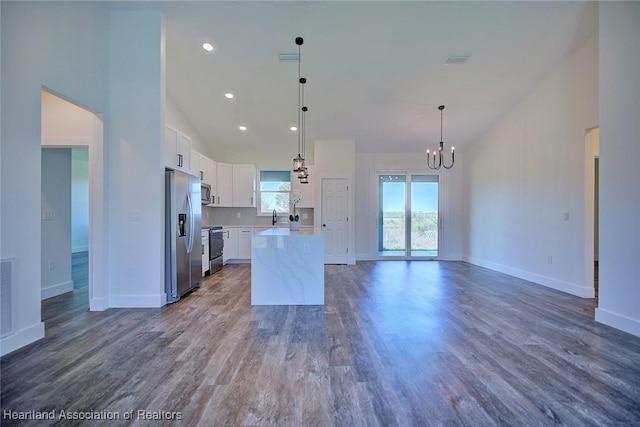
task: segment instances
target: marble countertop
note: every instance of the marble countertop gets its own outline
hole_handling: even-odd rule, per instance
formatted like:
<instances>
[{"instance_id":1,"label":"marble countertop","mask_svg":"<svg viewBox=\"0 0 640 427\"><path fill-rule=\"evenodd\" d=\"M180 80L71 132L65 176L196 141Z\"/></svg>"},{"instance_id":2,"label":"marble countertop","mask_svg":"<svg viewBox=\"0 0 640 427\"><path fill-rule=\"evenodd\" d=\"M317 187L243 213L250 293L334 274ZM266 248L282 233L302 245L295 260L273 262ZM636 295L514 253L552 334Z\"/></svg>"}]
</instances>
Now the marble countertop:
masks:
<instances>
[{"instance_id":1,"label":"marble countertop","mask_svg":"<svg viewBox=\"0 0 640 427\"><path fill-rule=\"evenodd\" d=\"M267 230L261 232L256 236L285 236L308 235L320 235L320 233L316 233L313 227L306 228L302 228L298 231L292 231L288 228L282 228L274 227L276 228L271 228Z\"/></svg>"},{"instance_id":2,"label":"marble countertop","mask_svg":"<svg viewBox=\"0 0 640 427\"><path fill-rule=\"evenodd\" d=\"M266 228L270 229L274 228L279 229L289 229L289 223L283 223L281 224L272 225L268 224L264 225L248 224L240 225L236 224L230 225L221 225L201 226L204 228L218 227L231 228ZM308 229L315 227L312 225L301 225L300 228L304 228Z\"/></svg>"}]
</instances>

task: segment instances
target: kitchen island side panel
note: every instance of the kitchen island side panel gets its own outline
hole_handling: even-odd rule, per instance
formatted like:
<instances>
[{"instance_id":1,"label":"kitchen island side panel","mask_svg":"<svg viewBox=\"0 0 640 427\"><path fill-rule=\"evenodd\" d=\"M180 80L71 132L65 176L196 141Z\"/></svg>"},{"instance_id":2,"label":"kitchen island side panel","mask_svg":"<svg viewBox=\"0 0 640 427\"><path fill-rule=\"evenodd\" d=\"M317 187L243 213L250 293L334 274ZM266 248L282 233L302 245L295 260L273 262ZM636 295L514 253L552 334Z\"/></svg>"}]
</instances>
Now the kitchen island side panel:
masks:
<instances>
[{"instance_id":1,"label":"kitchen island side panel","mask_svg":"<svg viewBox=\"0 0 640 427\"><path fill-rule=\"evenodd\" d=\"M251 305L324 305L324 240L322 235L305 232L291 232L286 229L270 229L252 237L251 290Z\"/></svg>"}]
</instances>

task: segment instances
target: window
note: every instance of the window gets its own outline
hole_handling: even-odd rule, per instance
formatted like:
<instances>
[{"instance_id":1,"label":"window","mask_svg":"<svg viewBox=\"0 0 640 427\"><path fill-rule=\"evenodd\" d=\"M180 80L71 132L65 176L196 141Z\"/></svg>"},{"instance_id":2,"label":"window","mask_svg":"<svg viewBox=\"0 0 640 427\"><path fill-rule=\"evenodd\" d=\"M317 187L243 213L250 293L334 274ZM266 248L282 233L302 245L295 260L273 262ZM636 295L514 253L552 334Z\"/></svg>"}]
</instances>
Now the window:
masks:
<instances>
[{"instance_id":1,"label":"window","mask_svg":"<svg viewBox=\"0 0 640 427\"><path fill-rule=\"evenodd\" d=\"M291 188L291 175L290 171L276 171L264 170L260 172L259 192L260 202L260 214L271 214L275 208L277 213L285 214L289 212L289 200Z\"/></svg>"}]
</instances>

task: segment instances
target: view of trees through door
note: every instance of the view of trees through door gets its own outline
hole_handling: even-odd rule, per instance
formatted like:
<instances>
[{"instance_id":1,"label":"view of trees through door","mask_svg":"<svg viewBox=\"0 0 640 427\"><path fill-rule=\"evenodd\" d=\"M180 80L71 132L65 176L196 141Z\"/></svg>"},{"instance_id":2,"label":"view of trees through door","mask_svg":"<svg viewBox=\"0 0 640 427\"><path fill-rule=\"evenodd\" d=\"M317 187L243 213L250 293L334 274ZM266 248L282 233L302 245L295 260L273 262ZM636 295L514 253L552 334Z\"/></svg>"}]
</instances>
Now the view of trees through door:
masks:
<instances>
[{"instance_id":1,"label":"view of trees through door","mask_svg":"<svg viewBox=\"0 0 640 427\"><path fill-rule=\"evenodd\" d=\"M437 175L428 175L404 173L400 174L378 174L379 201L378 254L382 257L403 257L434 258L438 256L439 227L438 208L438 187L439 181Z\"/></svg>"}]
</instances>

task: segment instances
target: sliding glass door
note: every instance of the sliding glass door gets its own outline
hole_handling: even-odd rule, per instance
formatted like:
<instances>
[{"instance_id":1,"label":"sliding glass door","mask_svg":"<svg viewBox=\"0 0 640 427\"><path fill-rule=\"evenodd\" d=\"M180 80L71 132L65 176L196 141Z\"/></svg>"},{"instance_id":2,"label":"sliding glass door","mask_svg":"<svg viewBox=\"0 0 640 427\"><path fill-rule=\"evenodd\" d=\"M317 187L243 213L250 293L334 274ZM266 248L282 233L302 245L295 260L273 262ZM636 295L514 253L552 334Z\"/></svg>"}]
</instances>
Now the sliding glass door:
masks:
<instances>
[{"instance_id":1,"label":"sliding glass door","mask_svg":"<svg viewBox=\"0 0 640 427\"><path fill-rule=\"evenodd\" d=\"M378 250L379 257L420 258L436 258L438 254L439 229L438 206L438 175L431 175L403 173L399 174L378 174L379 205Z\"/></svg>"}]
</instances>

